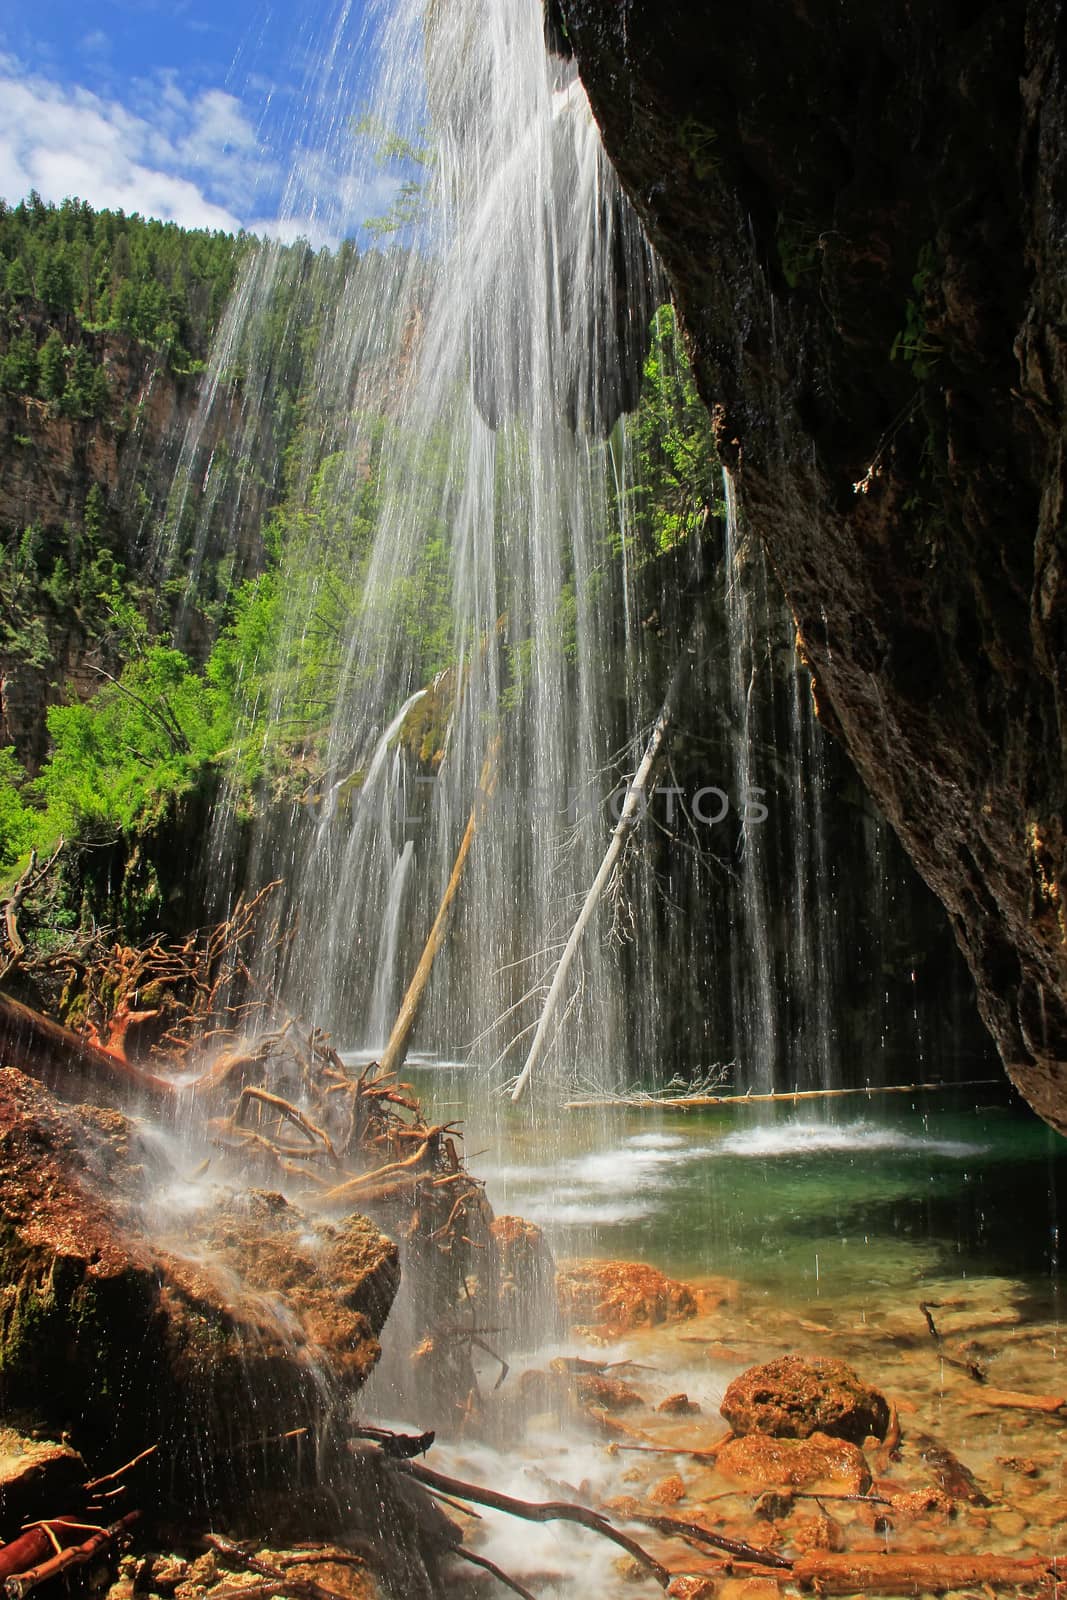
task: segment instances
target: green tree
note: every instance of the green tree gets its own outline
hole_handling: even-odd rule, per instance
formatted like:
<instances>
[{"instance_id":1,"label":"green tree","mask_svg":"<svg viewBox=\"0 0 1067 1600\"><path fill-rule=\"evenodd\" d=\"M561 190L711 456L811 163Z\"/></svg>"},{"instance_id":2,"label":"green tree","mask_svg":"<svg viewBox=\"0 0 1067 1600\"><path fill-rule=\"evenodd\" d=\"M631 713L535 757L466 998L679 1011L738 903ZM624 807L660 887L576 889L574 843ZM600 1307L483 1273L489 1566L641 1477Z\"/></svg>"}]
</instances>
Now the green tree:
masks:
<instances>
[{"instance_id":1,"label":"green tree","mask_svg":"<svg viewBox=\"0 0 1067 1600\"><path fill-rule=\"evenodd\" d=\"M39 358L39 384L41 396L46 400L55 402L60 400L66 387L67 377L67 354L66 347L58 331L53 329L41 350Z\"/></svg>"},{"instance_id":2,"label":"green tree","mask_svg":"<svg viewBox=\"0 0 1067 1600\"><path fill-rule=\"evenodd\" d=\"M74 275L66 254L61 246L55 245L44 254L39 279L39 294L47 309L55 313L66 314L73 312L75 300L75 284Z\"/></svg>"},{"instance_id":3,"label":"green tree","mask_svg":"<svg viewBox=\"0 0 1067 1600\"><path fill-rule=\"evenodd\" d=\"M5 277L5 293L8 301L17 301L32 297L33 287L25 264L20 255L16 256L8 265Z\"/></svg>"},{"instance_id":4,"label":"green tree","mask_svg":"<svg viewBox=\"0 0 1067 1600\"><path fill-rule=\"evenodd\" d=\"M94 383L96 364L86 345L80 345L75 351L60 404L65 415L80 417L92 416L94 408Z\"/></svg>"},{"instance_id":5,"label":"green tree","mask_svg":"<svg viewBox=\"0 0 1067 1600\"><path fill-rule=\"evenodd\" d=\"M10 870L35 842L38 821L37 814L22 800L26 776L18 761L13 747L0 748L0 870Z\"/></svg>"},{"instance_id":6,"label":"green tree","mask_svg":"<svg viewBox=\"0 0 1067 1600\"><path fill-rule=\"evenodd\" d=\"M12 342L7 353L0 363L0 387L12 392L23 394L36 394L38 386L38 360L35 340L29 329L24 329Z\"/></svg>"}]
</instances>

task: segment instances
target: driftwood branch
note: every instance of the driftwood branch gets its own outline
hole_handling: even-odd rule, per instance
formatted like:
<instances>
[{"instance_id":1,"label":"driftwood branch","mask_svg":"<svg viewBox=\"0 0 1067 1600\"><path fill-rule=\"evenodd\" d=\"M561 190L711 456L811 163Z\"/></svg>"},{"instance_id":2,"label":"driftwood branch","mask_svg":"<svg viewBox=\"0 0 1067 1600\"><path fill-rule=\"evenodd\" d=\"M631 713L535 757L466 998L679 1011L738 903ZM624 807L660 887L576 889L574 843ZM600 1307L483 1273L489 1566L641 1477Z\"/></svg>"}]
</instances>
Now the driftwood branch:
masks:
<instances>
[{"instance_id":1,"label":"driftwood branch","mask_svg":"<svg viewBox=\"0 0 1067 1600\"><path fill-rule=\"evenodd\" d=\"M665 1590L671 1578L667 1570L634 1540L617 1528L602 1515L583 1506L567 1502L528 1502L455 1479L413 1462L396 1462L397 1469L409 1474L430 1490L477 1503L532 1522L568 1521L587 1528L617 1544L653 1575Z\"/></svg>"},{"instance_id":2,"label":"driftwood branch","mask_svg":"<svg viewBox=\"0 0 1067 1600\"><path fill-rule=\"evenodd\" d=\"M565 1101L563 1108L569 1110L599 1109L617 1107L629 1110L695 1109L769 1103L790 1103L850 1097L871 1097L894 1094L913 1095L954 1091L966 1087L991 1086L999 1080L985 1079L946 1083L940 1082L885 1086L868 1086L833 1089L716 1095L703 1094L663 1097L652 1094L642 1096L610 1095Z\"/></svg>"},{"instance_id":3,"label":"driftwood branch","mask_svg":"<svg viewBox=\"0 0 1067 1600\"><path fill-rule=\"evenodd\" d=\"M520 1583L487 1558L472 1551L463 1546L456 1546L451 1553L488 1572L502 1584L526 1600L536 1600L535 1596Z\"/></svg>"},{"instance_id":4,"label":"driftwood branch","mask_svg":"<svg viewBox=\"0 0 1067 1600\"><path fill-rule=\"evenodd\" d=\"M792 1582L821 1594L853 1594L857 1592L918 1596L987 1585L991 1591L1041 1583L1049 1572L1050 1560L1040 1557L1018 1559L992 1555L948 1556L936 1554L841 1554L817 1553L800 1557L793 1566Z\"/></svg>"},{"instance_id":5,"label":"driftwood branch","mask_svg":"<svg viewBox=\"0 0 1067 1600\"><path fill-rule=\"evenodd\" d=\"M791 1571L795 1563L769 1549L759 1547L715 1533L702 1525L662 1515L641 1515L633 1519L659 1532L710 1546L740 1560L784 1571Z\"/></svg>"}]
</instances>

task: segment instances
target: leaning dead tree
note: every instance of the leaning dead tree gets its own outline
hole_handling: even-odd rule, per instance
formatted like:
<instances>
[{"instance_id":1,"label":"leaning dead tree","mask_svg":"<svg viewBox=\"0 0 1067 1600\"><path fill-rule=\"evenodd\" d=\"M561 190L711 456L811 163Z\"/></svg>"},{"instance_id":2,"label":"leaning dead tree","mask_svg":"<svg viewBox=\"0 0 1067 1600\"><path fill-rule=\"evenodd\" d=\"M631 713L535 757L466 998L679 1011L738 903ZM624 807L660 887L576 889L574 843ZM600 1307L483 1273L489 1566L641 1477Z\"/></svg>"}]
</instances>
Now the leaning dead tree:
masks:
<instances>
[{"instance_id":1,"label":"leaning dead tree","mask_svg":"<svg viewBox=\"0 0 1067 1600\"><path fill-rule=\"evenodd\" d=\"M500 738L498 734L491 742L484 762L477 792L451 874L418 964L404 997L380 1063L383 1072L395 1072L402 1066L411 1036L425 996L436 957L446 936L452 910L476 832L482 823L496 786Z\"/></svg>"},{"instance_id":2,"label":"leaning dead tree","mask_svg":"<svg viewBox=\"0 0 1067 1600\"><path fill-rule=\"evenodd\" d=\"M623 806L599 869L587 894L557 966L525 1063L514 1084L511 1097L514 1103L522 1098L531 1076L555 1037L551 1030L567 987L570 971L583 938L617 866L627 841L644 814L648 785L665 745L680 690L691 666L696 636L694 631L686 645L650 734L641 762L627 790Z\"/></svg>"}]
</instances>

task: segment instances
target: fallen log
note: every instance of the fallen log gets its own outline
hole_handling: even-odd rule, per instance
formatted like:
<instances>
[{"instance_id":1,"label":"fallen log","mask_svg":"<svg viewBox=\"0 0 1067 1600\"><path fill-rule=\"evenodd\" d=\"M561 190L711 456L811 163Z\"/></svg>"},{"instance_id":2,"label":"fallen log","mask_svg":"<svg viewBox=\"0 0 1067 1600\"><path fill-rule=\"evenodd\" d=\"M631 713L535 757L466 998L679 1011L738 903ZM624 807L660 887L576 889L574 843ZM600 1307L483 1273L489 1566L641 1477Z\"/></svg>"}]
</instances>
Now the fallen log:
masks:
<instances>
[{"instance_id":1,"label":"fallen log","mask_svg":"<svg viewBox=\"0 0 1067 1600\"><path fill-rule=\"evenodd\" d=\"M1039 1584L1049 1571L1050 1561L1044 1557L1011 1558L992 1555L946 1556L935 1554L835 1554L820 1552L799 1557L793 1567L791 1582L820 1594L851 1594L859 1592L917 1596L986 1585L994 1589Z\"/></svg>"},{"instance_id":2,"label":"fallen log","mask_svg":"<svg viewBox=\"0 0 1067 1600\"><path fill-rule=\"evenodd\" d=\"M477 793L446 889L414 974L406 991L380 1063L382 1076L394 1074L403 1063L429 981L436 956L445 937L453 903L458 892L475 834L495 790L500 739L498 735L492 740L484 761Z\"/></svg>"},{"instance_id":3,"label":"fallen log","mask_svg":"<svg viewBox=\"0 0 1067 1600\"><path fill-rule=\"evenodd\" d=\"M15 1068L40 1081L63 1098L99 1100L101 1091L109 1090L125 1101L138 1094L157 1103L174 1100L177 1092L172 1084L101 1049L11 997L0 993L0 1064Z\"/></svg>"},{"instance_id":4,"label":"fallen log","mask_svg":"<svg viewBox=\"0 0 1067 1600\"><path fill-rule=\"evenodd\" d=\"M965 1391L972 1403L982 1408L999 1408L1027 1410L1052 1415L1067 1410L1067 1395L1044 1395L976 1386L971 1390Z\"/></svg>"},{"instance_id":5,"label":"fallen log","mask_svg":"<svg viewBox=\"0 0 1067 1600\"><path fill-rule=\"evenodd\" d=\"M14 1575L38 1564L56 1549L57 1535L50 1537L44 1526L38 1524L19 1535L16 1539L0 1548L0 1581ZM70 1525L63 1519L48 1524L49 1528L61 1531Z\"/></svg>"},{"instance_id":6,"label":"fallen log","mask_svg":"<svg viewBox=\"0 0 1067 1600\"><path fill-rule=\"evenodd\" d=\"M75 1566L86 1564L133 1527L142 1513L135 1511L128 1514L109 1526L93 1530L89 1538L83 1542L58 1551L38 1565L7 1577L4 1582L4 1590L7 1600L21 1600L35 1588Z\"/></svg>"},{"instance_id":7,"label":"fallen log","mask_svg":"<svg viewBox=\"0 0 1067 1600\"><path fill-rule=\"evenodd\" d=\"M562 1109L573 1110L600 1109L615 1107L631 1110L693 1109L739 1106L769 1103L789 1103L836 1098L898 1094L917 1094L950 1091L962 1088L994 1085L999 1080L968 1080L954 1083L923 1083L887 1086L870 1086L816 1090L661 1097L654 1094L601 1096L565 1101Z\"/></svg>"}]
</instances>

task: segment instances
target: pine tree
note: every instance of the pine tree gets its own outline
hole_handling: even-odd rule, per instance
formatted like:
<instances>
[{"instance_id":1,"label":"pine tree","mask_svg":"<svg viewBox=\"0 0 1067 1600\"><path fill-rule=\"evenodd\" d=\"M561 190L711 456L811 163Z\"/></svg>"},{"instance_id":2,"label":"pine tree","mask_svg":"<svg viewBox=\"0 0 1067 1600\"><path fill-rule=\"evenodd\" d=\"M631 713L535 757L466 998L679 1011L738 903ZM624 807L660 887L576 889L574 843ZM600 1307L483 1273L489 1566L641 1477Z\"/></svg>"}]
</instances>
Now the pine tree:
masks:
<instances>
[{"instance_id":1,"label":"pine tree","mask_svg":"<svg viewBox=\"0 0 1067 1600\"><path fill-rule=\"evenodd\" d=\"M102 364L97 364L94 368L89 391L89 409L92 415L98 417L105 416L109 411L112 397L110 384L105 370Z\"/></svg>"},{"instance_id":2,"label":"pine tree","mask_svg":"<svg viewBox=\"0 0 1067 1600\"><path fill-rule=\"evenodd\" d=\"M40 353L39 360L39 387L41 396L48 401L56 402L60 400L65 390L67 378L67 352L63 341L57 330L52 330Z\"/></svg>"},{"instance_id":3,"label":"pine tree","mask_svg":"<svg viewBox=\"0 0 1067 1600\"><path fill-rule=\"evenodd\" d=\"M74 310L75 285L73 272L62 245L54 244L46 252L42 261L39 279L40 297L48 309L54 313L69 314Z\"/></svg>"},{"instance_id":4,"label":"pine tree","mask_svg":"<svg viewBox=\"0 0 1067 1600\"><path fill-rule=\"evenodd\" d=\"M86 346L82 345L76 350L60 404L62 410L66 415L84 417L92 414L95 362Z\"/></svg>"},{"instance_id":5,"label":"pine tree","mask_svg":"<svg viewBox=\"0 0 1067 1600\"><path fill-rule=\"evenodd\" d=\"M33 287L24 262L20 256L16 256L8 266L5 279L5 295L10 302L32 297Z\"/></svg>"},{"instance_id":6,"label":"pine tree","mask_svg":"<svg viewBox=\"0 0 1067 1600\"><path fill-rule=\"evenodd\" d=\"M26 329L10 344L8 352L0 364L0 387L15 393L36 394L38 386L38 360L35 342L30 331Z\"/></svg>"}]
</instances>

